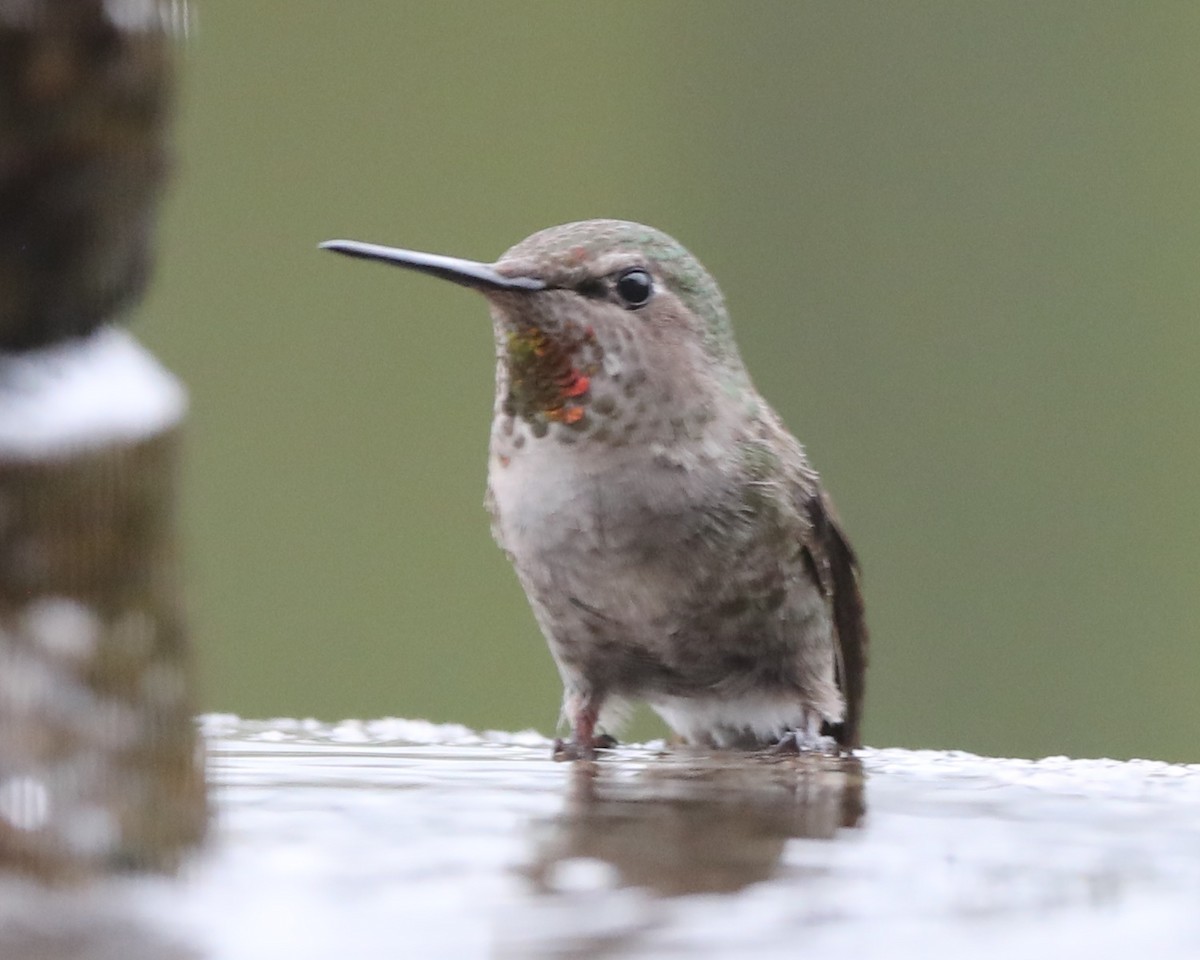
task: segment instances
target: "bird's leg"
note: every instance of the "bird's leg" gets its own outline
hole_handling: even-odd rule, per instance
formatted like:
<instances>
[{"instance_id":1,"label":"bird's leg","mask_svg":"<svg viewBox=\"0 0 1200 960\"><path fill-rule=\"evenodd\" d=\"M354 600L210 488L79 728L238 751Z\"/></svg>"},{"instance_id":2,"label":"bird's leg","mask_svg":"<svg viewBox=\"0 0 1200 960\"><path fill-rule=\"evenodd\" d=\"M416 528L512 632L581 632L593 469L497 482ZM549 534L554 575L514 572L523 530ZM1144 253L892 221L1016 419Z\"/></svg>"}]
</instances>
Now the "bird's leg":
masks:
<instances>
[{"instance_id":1,"label":"bird's leg","mask_svg":"<svg viewBox=\"0 0 1200 960\"><path fill-rule=\"evenodd\" d=\"M606 734L597 734L595 730L603 700L602 696L594 694L569 694L565 701L564 711L571 727L571 736L569 740L555 739L552 757L556 760L594 759L596 750L616 746L617 740Z\"/></svg>"}]
</instances>

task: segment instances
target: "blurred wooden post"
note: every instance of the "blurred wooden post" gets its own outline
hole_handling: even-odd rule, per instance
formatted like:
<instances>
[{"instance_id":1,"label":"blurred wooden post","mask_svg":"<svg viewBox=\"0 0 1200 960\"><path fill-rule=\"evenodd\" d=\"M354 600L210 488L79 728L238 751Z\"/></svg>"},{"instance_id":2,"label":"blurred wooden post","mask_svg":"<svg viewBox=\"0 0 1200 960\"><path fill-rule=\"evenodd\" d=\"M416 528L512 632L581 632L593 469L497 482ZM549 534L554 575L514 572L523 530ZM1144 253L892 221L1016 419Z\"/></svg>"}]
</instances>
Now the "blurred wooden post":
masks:
<instances>
[{"instance_id":1,"label":"blurred wooden post","mask_svg":"<svg viewBox=\"0 0 1200 960\"><path fill-rule=\"evenodd\" d=\"M156 205L167 167L173 45L180 4L128 0L0 0L0 868L56 879L82 878L122 869L170 870L202 839L207 821L203 755L194 724L193 676L181 606L176 544L176 494L180 427L187 403L181 385L127 334L110 325L141 295L148 275Z\"/></svg>"}]
</instances>

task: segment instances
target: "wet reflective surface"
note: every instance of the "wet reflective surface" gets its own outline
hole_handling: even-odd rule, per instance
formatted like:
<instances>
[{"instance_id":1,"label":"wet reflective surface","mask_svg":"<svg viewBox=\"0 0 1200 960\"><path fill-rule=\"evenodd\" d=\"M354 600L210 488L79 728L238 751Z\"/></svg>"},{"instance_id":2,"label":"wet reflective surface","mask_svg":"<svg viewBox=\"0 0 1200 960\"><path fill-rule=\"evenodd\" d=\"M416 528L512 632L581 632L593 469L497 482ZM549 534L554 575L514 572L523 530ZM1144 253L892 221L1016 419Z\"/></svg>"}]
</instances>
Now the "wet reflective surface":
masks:
<instances>
[{"instance_id":1,"label":"wet reflective surface","mask_svg":"<svg viewBox=\"0 0 1200 960\"><path fill-rule=\"evenodd\" d=\"M1192 957L1200 949L1200 768L1145 762L992 760L954 753L864 750L857 760L749 757L666 750L660 745L621 747L593 765L552 763L549 742L535 734L477 734L464 728L391 720L325 726L297 721L248 722L206 717L218 816L212 849L177 882L128 880L94 891L49 893L11 882L0 899L0 956L13 957L389 958L394 957L889 957L1050 955Z\"/></svg>"}]
</instances>

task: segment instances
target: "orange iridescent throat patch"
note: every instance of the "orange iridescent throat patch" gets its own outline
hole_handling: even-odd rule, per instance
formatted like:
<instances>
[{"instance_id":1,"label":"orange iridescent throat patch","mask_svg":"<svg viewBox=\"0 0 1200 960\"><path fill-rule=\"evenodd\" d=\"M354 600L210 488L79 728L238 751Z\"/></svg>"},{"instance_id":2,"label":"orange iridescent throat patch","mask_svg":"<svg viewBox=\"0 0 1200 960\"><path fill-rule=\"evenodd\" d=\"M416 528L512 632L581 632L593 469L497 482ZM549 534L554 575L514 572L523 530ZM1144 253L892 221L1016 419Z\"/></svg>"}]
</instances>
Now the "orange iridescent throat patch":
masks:
<instances>
[{"instance_id":1,"label":"orange iridescent throat patch","mask_svg":"<svg viewBox=\"0 0 1200 960\"><path fill-rule=\"evenodd\" d=\"M576 425L582 420L591 385L590 371L575 366L578 344L563 343L532 325L508 331L506 339L507 364L509 376L507 406L512 414L527 420L542 419Z\"/></svg>"}]
</instances>

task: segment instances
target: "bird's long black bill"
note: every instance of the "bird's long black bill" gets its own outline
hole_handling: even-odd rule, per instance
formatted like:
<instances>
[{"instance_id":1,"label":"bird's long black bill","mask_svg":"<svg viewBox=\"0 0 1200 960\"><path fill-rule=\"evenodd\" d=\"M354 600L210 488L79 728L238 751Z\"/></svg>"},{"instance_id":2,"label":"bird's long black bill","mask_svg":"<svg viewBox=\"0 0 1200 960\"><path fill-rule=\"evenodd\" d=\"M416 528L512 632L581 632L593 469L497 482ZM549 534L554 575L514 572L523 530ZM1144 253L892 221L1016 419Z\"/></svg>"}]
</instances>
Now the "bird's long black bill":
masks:
<instances>
[{"instance_id":1,"label":"bird's long black bill","mask_svg":"<svg viewBox=\"0 0 1200 960\"><path fill-rule=\"evenodd\" d=\"M545 289L546 285L543 281L530 277L506 277L498 273L489 264L457 258L349 240L331 240L320 243L318 247L352 257L383 261L437 277L468 287L480 290L501 290L534 291Z\"/></svg>"}]
</instances>

